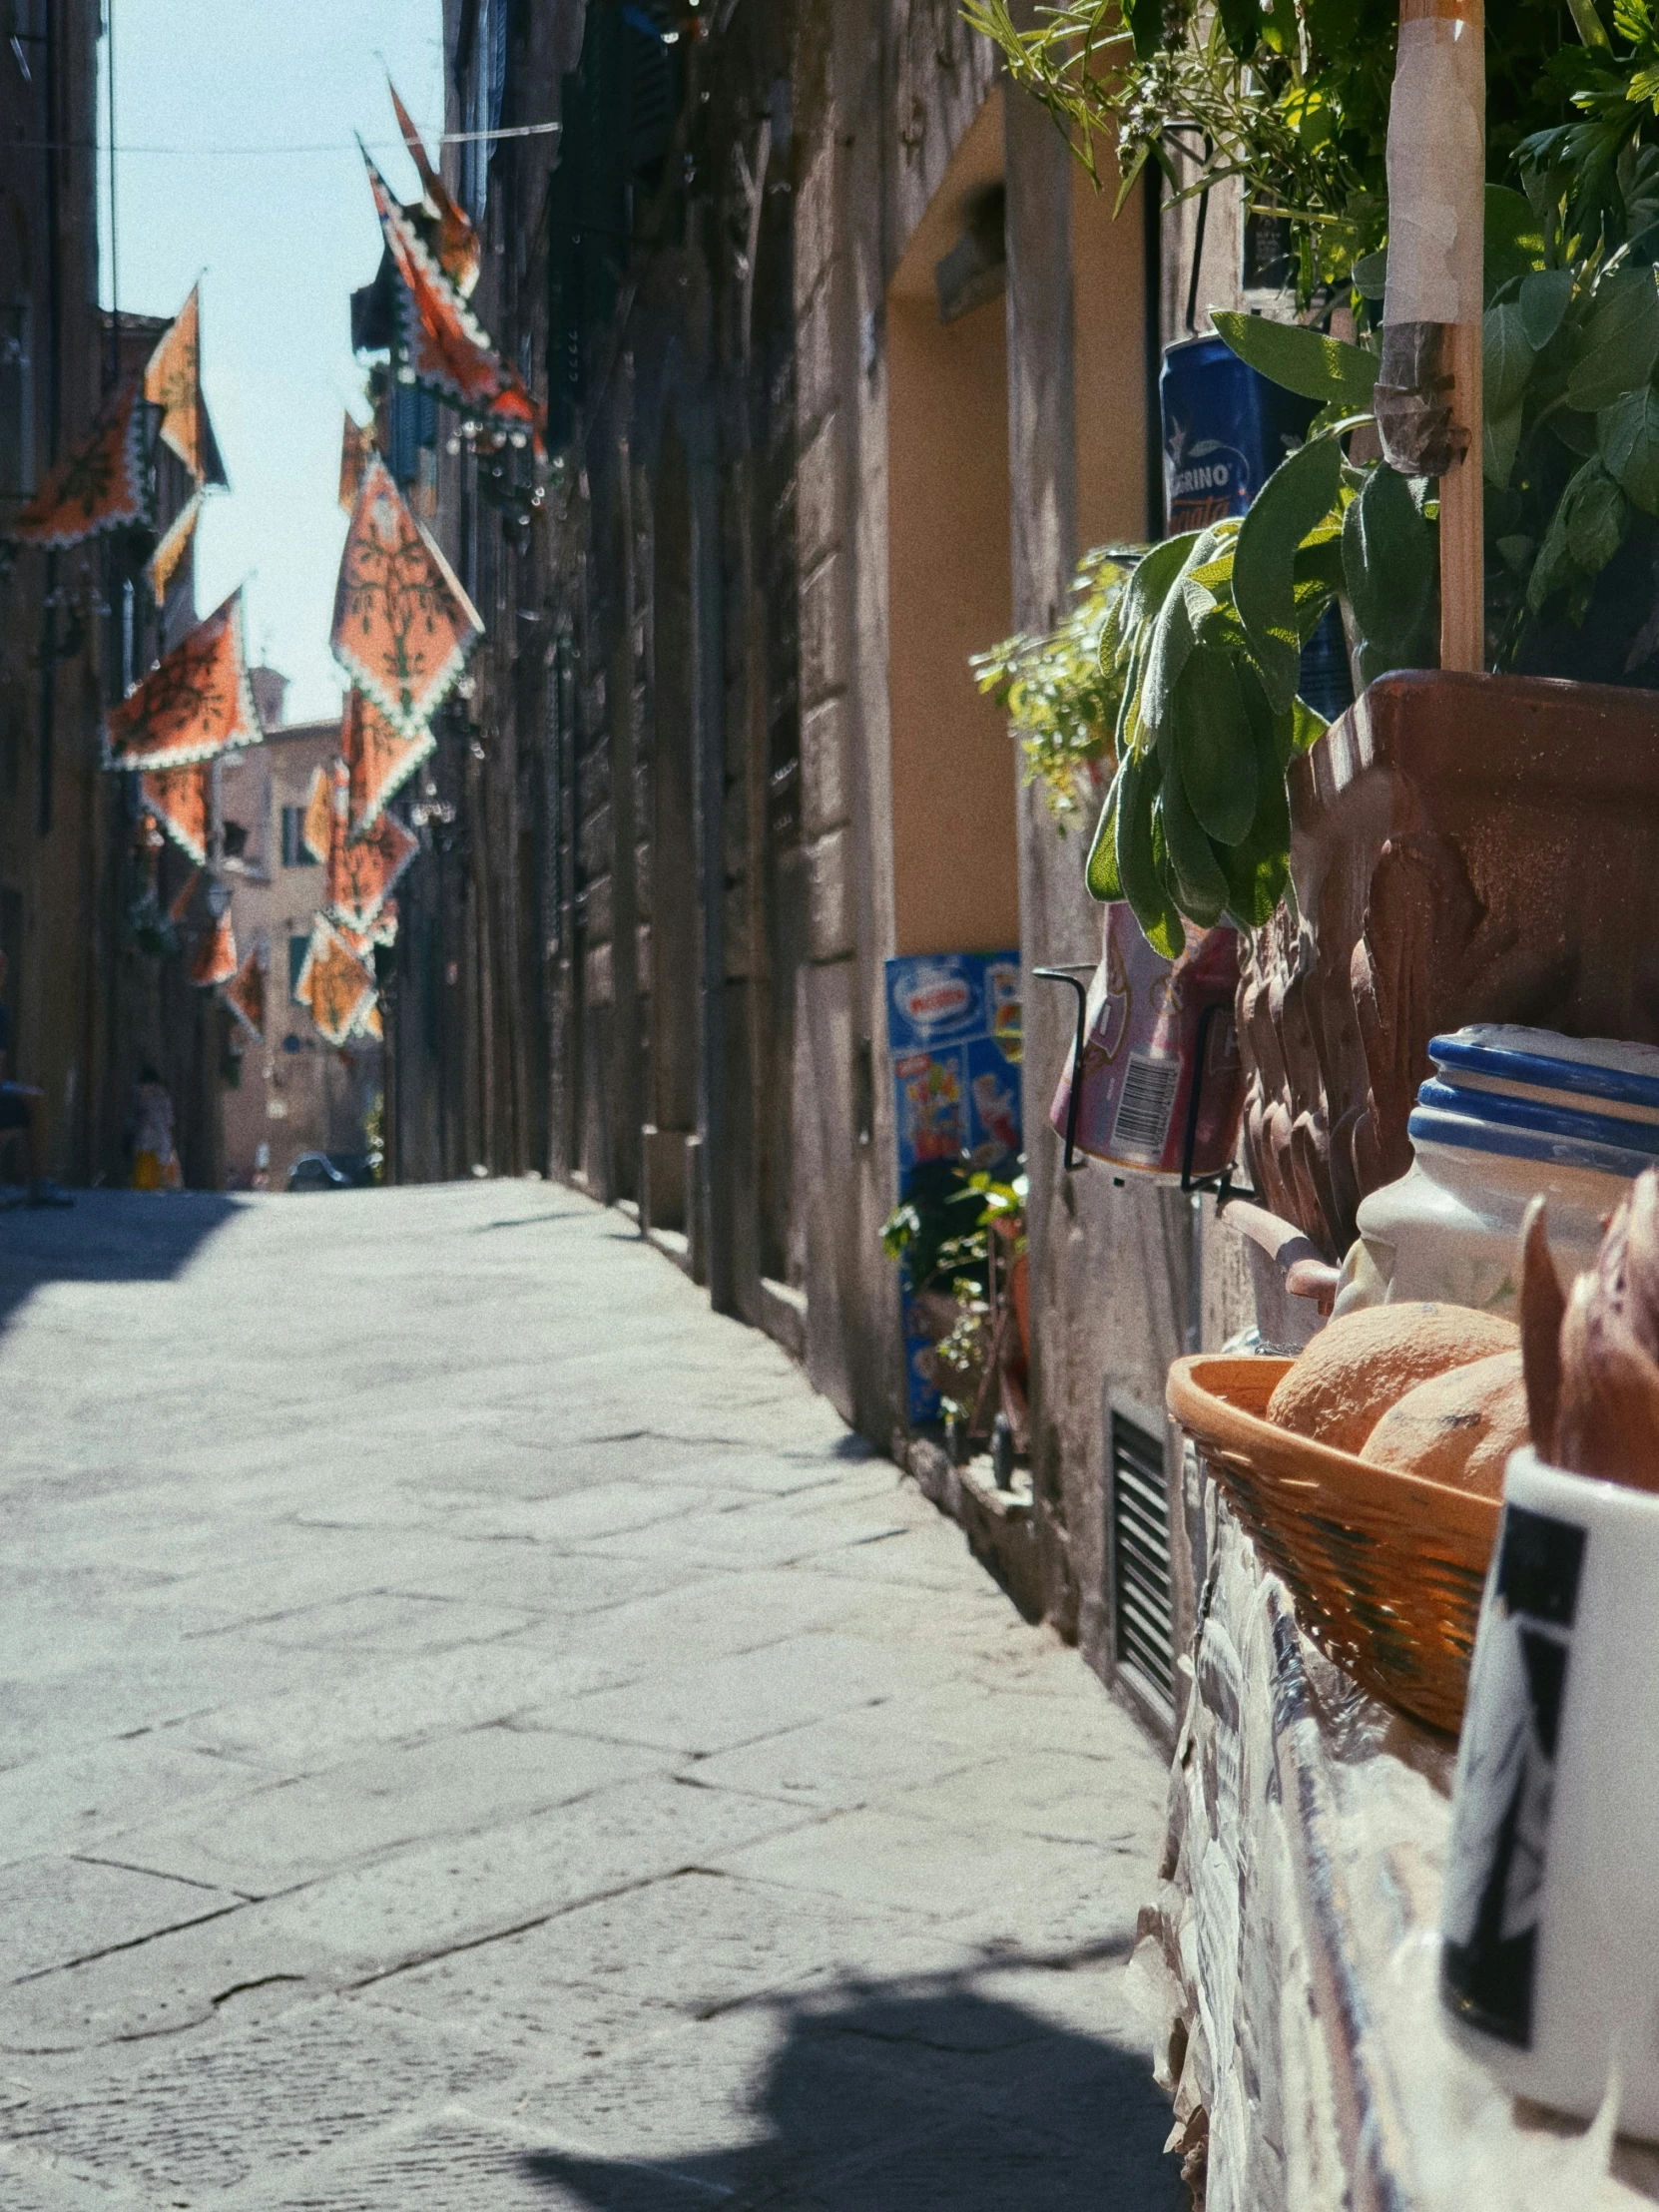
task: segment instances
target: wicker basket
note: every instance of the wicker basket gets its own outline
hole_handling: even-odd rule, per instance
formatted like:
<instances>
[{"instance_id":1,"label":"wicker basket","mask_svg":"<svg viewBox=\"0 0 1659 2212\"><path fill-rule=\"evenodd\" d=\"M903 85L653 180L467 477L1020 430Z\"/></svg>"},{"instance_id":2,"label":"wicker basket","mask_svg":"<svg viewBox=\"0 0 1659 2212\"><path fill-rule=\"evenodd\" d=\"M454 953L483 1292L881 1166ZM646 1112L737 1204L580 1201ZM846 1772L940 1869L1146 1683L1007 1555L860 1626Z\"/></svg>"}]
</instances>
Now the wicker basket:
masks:
<instances>
[{"instance_id":1,"label":"wicker basket","mask_svg":"<svg viewBox=\"0 0 1659 2212\"><path fill-rule=\"evenodd\" d=\"M1265 1419L1267 1400L1291 1362L1271 1358L1189 1357L1175 1361L1168 1375L1167 1403L1270 1563L1288 1582L1304 1629L1330 1658L1385 1703L1436 1729L1455 1733L1460 1723L1479 1604L1499 1511L1497 1501L1369 1463L1281 1428Z\"/></svg>"}]
</instances>

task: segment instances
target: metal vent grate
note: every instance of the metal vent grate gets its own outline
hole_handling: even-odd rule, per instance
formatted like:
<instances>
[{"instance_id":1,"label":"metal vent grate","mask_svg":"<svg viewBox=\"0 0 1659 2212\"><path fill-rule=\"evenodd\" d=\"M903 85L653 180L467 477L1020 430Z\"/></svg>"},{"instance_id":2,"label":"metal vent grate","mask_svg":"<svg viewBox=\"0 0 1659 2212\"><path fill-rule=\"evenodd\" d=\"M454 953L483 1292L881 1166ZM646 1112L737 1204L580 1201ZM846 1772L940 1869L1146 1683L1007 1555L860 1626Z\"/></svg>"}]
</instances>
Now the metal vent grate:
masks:
<instances>
[{"instance_id":1,"label":"metal vent grate","mask_svg":"<svg viewBox=\"0 0 1659 2212\"><path fill-rule=\"evenodd\" d=\"M1173 1618L1167 1484L1162 1440L1115 1411L1111 1414L1111 1549L1115 1618L1115 1654L1118 1664L1132 1669L1166 1709L1174 1707Z\"/></svg>"}]
</instances>

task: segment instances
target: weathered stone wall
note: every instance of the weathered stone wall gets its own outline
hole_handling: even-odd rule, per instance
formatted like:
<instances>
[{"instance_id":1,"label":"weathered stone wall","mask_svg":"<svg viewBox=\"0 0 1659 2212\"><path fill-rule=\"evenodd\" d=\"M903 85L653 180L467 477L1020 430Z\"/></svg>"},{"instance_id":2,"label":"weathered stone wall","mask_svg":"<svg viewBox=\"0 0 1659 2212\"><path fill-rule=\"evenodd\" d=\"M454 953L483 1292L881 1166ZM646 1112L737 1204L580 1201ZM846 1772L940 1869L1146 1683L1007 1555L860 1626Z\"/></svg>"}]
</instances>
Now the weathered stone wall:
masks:
<instances>
[{"instance_id":1,"label":"weathered stone wall","mask_svg":"<svg viewBox=\"0 0 1659 2212\"><path fill-rule=\"evenodd\" d=\"M103 538L62 553L20 549L0 584L0 941L12 969L5 995L13 1017L9 1075L43 1088L51 1127L49 1166L78 1183L121 1170L121 1120L137 999L149 980L136 958L120 955L121 865L128 832L118 783L101 772L99 725L112 662L120 653L106 610L120 590ZM5 470L0 482L0 525L10 521L72 442L84 435L116 370L98 304L95 130L98 11L92 0L50 0L16 25L24 69L7 52L0 87L0 298L5 304L5 339L22 357L5 377Z\"/></svg>"}]
</instances>

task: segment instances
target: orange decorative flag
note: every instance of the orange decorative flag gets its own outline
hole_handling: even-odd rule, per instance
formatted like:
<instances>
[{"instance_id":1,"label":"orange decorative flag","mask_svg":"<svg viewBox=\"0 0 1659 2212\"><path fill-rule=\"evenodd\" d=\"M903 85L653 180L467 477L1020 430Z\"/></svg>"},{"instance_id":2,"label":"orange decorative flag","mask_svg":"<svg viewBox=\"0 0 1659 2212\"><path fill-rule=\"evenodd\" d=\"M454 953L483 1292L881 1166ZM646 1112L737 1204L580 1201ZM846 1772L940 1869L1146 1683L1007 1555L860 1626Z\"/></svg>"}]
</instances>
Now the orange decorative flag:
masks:
<instances>
[{"instance_id":1,"label":"orange decorative flag","mask_svg":"<svg viewBox=\"0 0 1659 2212\"><path fill-rule=\"evenodd\" d=\"M160 540L145 569L157 607L163 606L178 569L191 545L200 513L203 494L200 486L192 495Z\"/></svg>"},{"instance_id":2,"label":"orange decorative flag","mask_svg":"<svg viewBox=\"0 0 1659 2212\"><path fill-rule=\"evenodd\" d=\"M228 982L238 971L238 958L230 906L228 902L225 909L217 918L210 918L207 930L199 942L190 964L190 979L201 987L214 987Z\"/></svg>"},{"instance_id":3,"label":"orange decorative flag","mask_svg":"<svg viewBox=\"0 0 1659 2212\"><path fill-rule=\"evenodd\" d=\"M89 432L53 469L5 534L16 542L57 550L72 547L99 533L148 519L148 466L154 410L145 402L139 377L134 377L118 388L105 403Z\"/></svg>"},{"instance_id":4,"label":"orange decorative flag","mask_svg":"<svg viewBox=\"0 0 1659 2212\"><path fill-rule=\"evenodd\" d=\"M432 246L439 266L464 300L474 290L480 271L480 251L476 230L465 212L457 206L429 158L417 129L388 78L388 88L400 132L421 179L423 211L433 227Z\"/></svg>"},{"instance_id":5,"label":"orange decorative flag","mask_svg":"<svg viewBox=\"0 0 1659 2212\"><path fill-rule=\"evenodd\" d=\"M418 739L460 675L482 631L481 621L436 545L411 514L384 462L375 455L366 467L351 517L337 582L331 648L347 674L406 740Z\"/></svg>"},{"instance_id":6,"label":"orange decorative flag","mask_svg":"<svg viewBox=\"0 0 1659 2212\"><path fill-rule=\"evenodd\" d=\"M343 419L338 488L338 505L348 513L353 507L368 460L374 449L374 430L372 424L366 427L358 424L347 412Z\"/></svg>"},{"instance_id":7,"label":"orange decorative flag","mask_svg":"<svg viewBox=\"0 0 1659 2212\"><path fill-rule=\"evenodd\" d=\"M266 1017L266 972L262 949L257 946L249 952L224 992L225 1001L257 1042L263 1040Z\"/></svg>"},{"instance_id":8,"label":"orange decorative flag","mask_svg":"<svg viewBox=\"0 0 1659 2212\"><path fill-rule=\"evenodd\" d=\"M340 933L347 943L362 956L368 959L375 947L388 948L395 944L398 932L398 908L395 898L388 898L380 908L369 927L359 931L342 928Z\"/></svg>"},{"instance_id":9,"label":"orange decorative flag","mask_svg":"<svg viewBox=\"0 0 1659 2212\"><path fill-rule=\"evenodd\" d=\"M528 395L517 369L499 355L460 292L420 235L416 225L395 200L365 150L364 159L385 243L399 278L399 315L403 360L414 381L471 417L497 417L525 430L541 453L545 416Z\"/></svg>"},{"instance_id":10,"label":"orange decorative flag","mask_svg":"<svg viewBox=\"0 0 1659 2212\"><path fill-rule=\"evenodd\" d=\"M200 286L196 287L158 342L144 372L144 397L162 410L159 435L186 465L197 482L227 489L228 481L206 408L200 381Z\"/></svg>"},{"instance_id":11,"label":"orange decorative flag","mask_svg":"<svg viewBox=\"0 0 1659 2212\"><path fill-rule=\"evenodd\" d=\"M240 589L188 634L120 704L108 710L104 721L105 767L118 770L173 769L212 758L228 750L262 743L263 733L247 672Z\"/></svg>"},{"instance_id":12,"label":"orange decorative flag","mask_svg":"<svg viewBox=\"0 0 1659 2212\"><path fill-rule=\"evenodd\" d=\"M346 823L347 778L343 762L335 770L333 842L330 851L326 883L326 897L329 914L343 929L356 934L371 930L390 893L420 848L418 838L392 815L382 813L365 835L349 841Z\"/></svg>"},{"instance_id":13,"label":"orange decorative flag","mask_svg":"<svg viewBox=\"0 0 1659 2212\"><path fill-rule=\"evenodd\" d=\"M177 770L146 772L141 777L141 802L198 869L206 864L209 818L209 768L204 763Z\"/></svg>"},{"instance_id":14,"label":"orange decorative flag","mask_svg":"<svg viewBox=\"0 0 1659 2212\"><path fill-rule=\"evenodd\" d=\"M340 1046L363 1022L377 995L374 973L323 914L315 916L311 935L293 994L310 1008L314 1025L327 1041Z\"/></svg>"},{"instance_id":15,"label":"orange decorative flag","mask_svg":"<svg viewBox=\"0 0 1659 2212\"><path fill-rule=\"evenodd\" d=\"M333 799L330 772L320 765L313 774L300 824L301 842L314 861L326 863L331 847Z\"/></svg>"},{"instance_id":16,"label":"orange decorative flag","mask_svg":"<svg viewBox=\"0 0 1659 2212\"><path fill-rule=\"evenodd\" d=\"M349 827L352 837L361 837L371 829L390 800L435 749L436 739L428 727L413 739L403 736L354 685L347 690L342 719L341 750L349 772Z\"/></svg>"}]
</instances>

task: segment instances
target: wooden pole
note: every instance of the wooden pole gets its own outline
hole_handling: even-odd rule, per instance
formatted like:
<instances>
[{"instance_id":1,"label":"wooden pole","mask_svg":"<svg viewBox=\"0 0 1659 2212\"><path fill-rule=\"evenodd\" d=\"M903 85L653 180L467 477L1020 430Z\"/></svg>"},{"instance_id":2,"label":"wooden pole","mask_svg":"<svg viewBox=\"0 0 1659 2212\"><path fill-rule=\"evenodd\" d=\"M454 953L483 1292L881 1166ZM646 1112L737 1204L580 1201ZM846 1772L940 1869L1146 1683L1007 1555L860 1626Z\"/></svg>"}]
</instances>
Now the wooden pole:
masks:
<instances>
[{"instance_id":1,"label":"wooden pole","mask_svg":"<svg viewBox=\"0 0 1659 2212\"><path fill-rule=\"evenodd\" d=\"M1466 456L1439 478L1439 526L1442 669L1479 673L1484 667L1482 419L1482 300L1463 301L1459 319L1450 327L1447 364L1453 379L1451 402L1453 422L1469 435ZM1400 0L1399 24L1430 19L1465 24L1476 39L1483 40L1483 0ZM1484 118L1481 114L1480 175L1462 181L1458 201L1483 212L1484 174Z\"/></svg>"}]
</instances>

